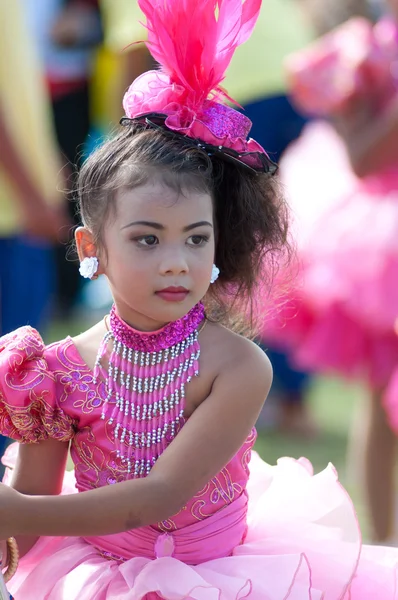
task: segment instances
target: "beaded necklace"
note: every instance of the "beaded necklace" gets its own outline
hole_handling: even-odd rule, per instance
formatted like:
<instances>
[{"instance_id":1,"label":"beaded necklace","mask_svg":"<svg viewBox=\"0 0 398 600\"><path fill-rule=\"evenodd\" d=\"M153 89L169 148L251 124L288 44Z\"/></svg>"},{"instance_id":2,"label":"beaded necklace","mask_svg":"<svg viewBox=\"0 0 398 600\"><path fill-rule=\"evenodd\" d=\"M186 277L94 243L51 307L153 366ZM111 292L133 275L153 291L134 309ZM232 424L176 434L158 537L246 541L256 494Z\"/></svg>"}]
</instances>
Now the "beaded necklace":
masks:
<instances>
[{"instance_id":1,"label":"beaded necklace","mask_svg":"<svg viewBox=\"0 0 398 600\"><path fill-rule=\"evenodd\" d=\"M101 416L103 420L108 419L108 425L112 427L116 453L129 474L133 473L134 478L147 475L158 458L183 425L185 387L199 372L200 347L198 342L199 326L205 317L204 307L200 302L183 317L154 332L139 332L123 321L117 313L115 305L111 309L109 321L110 329L105 335L99 349L94 370L94 382L98 381L99 374L102 368L101 361L106 353L109 341L113 341L113 347L109 358L106 381L106 395Z\"/></svg>"}]
</instances>

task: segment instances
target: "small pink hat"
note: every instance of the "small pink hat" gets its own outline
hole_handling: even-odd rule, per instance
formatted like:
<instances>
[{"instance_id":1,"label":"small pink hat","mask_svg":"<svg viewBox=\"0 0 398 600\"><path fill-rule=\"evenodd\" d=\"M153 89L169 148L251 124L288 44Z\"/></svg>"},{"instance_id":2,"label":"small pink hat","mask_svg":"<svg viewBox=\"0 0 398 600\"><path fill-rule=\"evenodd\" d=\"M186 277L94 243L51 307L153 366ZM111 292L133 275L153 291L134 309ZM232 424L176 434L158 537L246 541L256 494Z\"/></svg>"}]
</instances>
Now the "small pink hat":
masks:
<instances>
[{"instance_id":1,"label":"small pink hat","mask_svg":"<svg viewBox=\"0 0 398 600\"><path fill-rule=\"evenodd\" d=\"M146 25L148 32L148 47L153 57L160 64L159 69L146 72L134 81L124 96L123 103L125 115L120 124L125 125L138 121L149 127L155 128L160 127L174 135L181 135L194 140L211 155L221 155L224 159L236 162L256 172L275 173L276 167L262 147L248 135L253 123L242 113L224 103L230 99L220 85L236 48L250 37L261 7L261 0L204 0L137 0L146 17Z\"/></svg>"}]
</instances>

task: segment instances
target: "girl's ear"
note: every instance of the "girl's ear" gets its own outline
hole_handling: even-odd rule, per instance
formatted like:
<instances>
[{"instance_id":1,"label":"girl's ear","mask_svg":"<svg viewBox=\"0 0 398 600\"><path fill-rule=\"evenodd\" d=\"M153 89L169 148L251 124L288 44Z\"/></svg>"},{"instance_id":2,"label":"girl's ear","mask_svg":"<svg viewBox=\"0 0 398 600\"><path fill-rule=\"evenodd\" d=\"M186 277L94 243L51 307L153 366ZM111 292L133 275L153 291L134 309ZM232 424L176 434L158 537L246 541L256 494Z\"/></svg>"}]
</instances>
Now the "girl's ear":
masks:
<instances>
[{"instance_id":1,"label":"girl's ear","mask_svg":"<svg viewBox=\"0 0 398 600\"><path fill-rule=\"evenodd\" d=\"M81 226L75 230L75 239L78 255L81 263L85 258L97 257L99 259L96 245L93 240L93 235L91 231L85 227ZM103 274L103 270L101 266L101 261L99 261L99 265L97 275Z\"/></svg>"}]
</instances>

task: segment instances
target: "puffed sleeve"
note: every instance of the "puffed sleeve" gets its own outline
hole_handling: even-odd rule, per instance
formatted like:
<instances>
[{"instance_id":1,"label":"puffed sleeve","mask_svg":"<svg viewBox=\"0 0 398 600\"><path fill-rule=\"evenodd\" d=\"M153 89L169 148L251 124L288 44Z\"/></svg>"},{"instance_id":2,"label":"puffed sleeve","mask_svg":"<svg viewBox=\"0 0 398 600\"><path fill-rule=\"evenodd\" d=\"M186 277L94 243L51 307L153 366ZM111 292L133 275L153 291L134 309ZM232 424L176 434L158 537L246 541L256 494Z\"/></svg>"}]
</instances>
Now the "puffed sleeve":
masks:
<instances>
[{"instance_id":1,"label":"puffed sleeve","mask_svg":"<svg viewBox=\"0 0 398 600\"><path fill-rule=\"evenodd\" d=\"M343 112L353 98L372 92L374 86L386 88L391 77L391 53L386 44L382 45L370 22L363 18L355 17L319 39L306 48L290 56L285 63L290 93L295 103L303 112L316 116L328 116Z\"/></svg>"},{"instance_id":2,"label":"puffed sleeve","mask_svg":"<svg viewBox=\"0 0 398 600\"><path fill-rule=\"evenodd\" d=\"M59 407L57 399L57 374L49 370L45 355L45 346L38 332L30 327L23 327L13 332L0 338L0 434L4 435L23 443L39 442L48 438L52 438L61 441L69 441L75 434L73 419Z\"/></svg>"}]
</instances>

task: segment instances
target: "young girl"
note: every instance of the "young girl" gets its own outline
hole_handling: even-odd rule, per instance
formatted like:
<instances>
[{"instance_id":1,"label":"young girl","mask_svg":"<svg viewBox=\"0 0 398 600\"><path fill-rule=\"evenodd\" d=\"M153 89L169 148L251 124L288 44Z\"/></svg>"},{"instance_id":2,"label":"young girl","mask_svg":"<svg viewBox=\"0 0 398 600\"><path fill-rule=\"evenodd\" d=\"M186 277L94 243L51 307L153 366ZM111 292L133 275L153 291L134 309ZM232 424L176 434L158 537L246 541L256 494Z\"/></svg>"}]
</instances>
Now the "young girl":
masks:
<instances>
[{"instance_id":1,"label":"young girl","mask_svg":"<svg viewBox=\"0 0 398 600\"><path fill-rule=\"evenodd\" d=\"M261 4L256 0L150 2L139 0L147 18L151 51L163 67L138 78L124 97L124 130L94 153L81 170L79 185L83 226L75 235L84 277L107 276L115 302L109 316L88 331L45 347L37 331L25 327L1 339L0 430L21 442L10 486L0 486L0 539L16 536L22 559L9 588L16 600L195 599L317 600L395 598L397 550L362 548L355 512L332 467L314 477L307 460L284 459L272 468L250 453L255 440L254 425L270 386L272 372L262 350L214 320L249 298L260 270L286 239L285 210L270 175L274 167L261 147L247 135L250 125L244 116L221 103L223 91L218 87L236 45L246 40L253 27ZM71 473L63 476L70 442L78 493L72 493ZM12 467L12 454L5 461Z\"/></svg>"}]
</instances>

